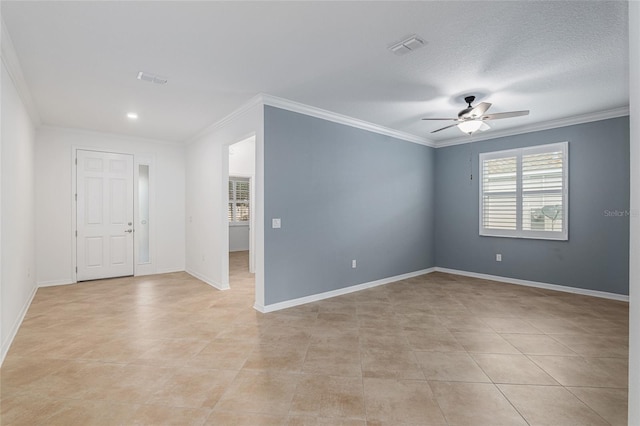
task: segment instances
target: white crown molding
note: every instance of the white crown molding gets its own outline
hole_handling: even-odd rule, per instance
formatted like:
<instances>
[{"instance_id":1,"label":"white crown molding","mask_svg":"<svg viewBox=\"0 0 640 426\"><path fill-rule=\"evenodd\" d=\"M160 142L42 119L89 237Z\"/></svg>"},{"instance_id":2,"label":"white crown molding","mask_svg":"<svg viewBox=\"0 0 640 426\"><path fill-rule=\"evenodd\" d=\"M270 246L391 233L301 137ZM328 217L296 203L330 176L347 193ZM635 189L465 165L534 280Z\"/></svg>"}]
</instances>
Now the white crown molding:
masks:
<instances>
[{"instance_id":1,"label":"white crown molding","mask_svg":"<svg viewBox=\"0 0 640 426\"><path fill-rule=\"evenodd\" d=\"M434 142L426 138L403 132L337 113L296 102L270 95L262 94L261 96L263 104L310 116L364 130L388 136L410 142L428 146L435 147Z\"/></svg>"},{"instance_id":2,"label":"white crown molding","mask_svg":"<svg viewBox=\"0 0 640 426\"><path fill-rule=\"evenodd\" d=\"M444 273L500 282L530 287L583 295L626 302L629 302L629 296L595 290L585 289L560 285L512 278L458 270L436 267L434 271Z\"/></svg>"},{"instance_id":3,"label":"white crown molding","mask_svg":"<svg viewBox=\"0 0 640 426\"><path fill-rule=\"evenodd\" d=\"M176 142L157 139L153 139L118 133L107 132L78 128L58 126L48 125L43 124L38 127L38 131L51 131L73 133L83 135L108 136L112 139L127 141L134 141L142 143L149 143L172 146L183 146L182 142Z\"/></svg>"},{"instance_id":4,"label":"white crown molding","mask_svg":"<svg viewBox=\"0 0 640 426\"><path fill-rule=\"evenodd\" d=\"M198 132L194 135L185 140L184 144L188 145L200 139L206 135L230 122L243 115L255 107L263 104L262 95L258 94L242 105L221 119L206 127Z\"/></svg>"},{"instance_id":5,"label":"white crown molding","mask_svg":"<svg viewBox=\"0 0 640 426\"><path fill-rule=\"evenodd\" d=\"M36 127L41 125L41 119L34 102L31 93L27 84L17 55L13 43L3 20L0 23L1 30L0 41L0 48L2 61L31 119Z\"/></svg>"},{"instance_id":6,"label":"white crown molding","mask_svg":"<svg viewBox=\"0 0 640 426\"><path fill-rule=\"evenodd\" d=\"M262 313L268 313L296 306L326 299L335 297L395 282L434 272L436 268L429 268L378 280L351 286L330 291L303 297L267 305L263 306L255 303L253 308Z\"/></svg>"},{"instance_id":7,"label":"white crown molding","mask_svg":"<svg viewBox=\"0 0 640 426\"><path fill-rule=\"evenodd\" d=\"M597 121L625 116L629 115L629 106L609 110L574 116L527 125L510 129L501 130L469 136L464 136L435 143L436 148L472 143L487 140L539 131L563 127Z\"/></svg>"}]
</instances>

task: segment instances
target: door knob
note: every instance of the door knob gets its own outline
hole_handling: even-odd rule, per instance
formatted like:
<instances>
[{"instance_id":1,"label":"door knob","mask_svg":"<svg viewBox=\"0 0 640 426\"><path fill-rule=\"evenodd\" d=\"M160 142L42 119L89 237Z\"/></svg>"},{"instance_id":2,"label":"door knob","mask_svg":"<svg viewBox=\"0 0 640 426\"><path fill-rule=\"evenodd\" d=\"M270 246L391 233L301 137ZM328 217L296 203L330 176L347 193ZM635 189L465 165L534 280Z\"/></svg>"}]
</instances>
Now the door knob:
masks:
<instances>
[{"instance_id":1,"label":"door knob","mask_svg":"<svg viewBox=\"0 0 640 426\"><path fill-rule=\"evenodd\" d=\"M129 230L125 230L124 232L128 233L132 233L133 231L133 229L127 229Z\"/></svg>"}]
</instances>

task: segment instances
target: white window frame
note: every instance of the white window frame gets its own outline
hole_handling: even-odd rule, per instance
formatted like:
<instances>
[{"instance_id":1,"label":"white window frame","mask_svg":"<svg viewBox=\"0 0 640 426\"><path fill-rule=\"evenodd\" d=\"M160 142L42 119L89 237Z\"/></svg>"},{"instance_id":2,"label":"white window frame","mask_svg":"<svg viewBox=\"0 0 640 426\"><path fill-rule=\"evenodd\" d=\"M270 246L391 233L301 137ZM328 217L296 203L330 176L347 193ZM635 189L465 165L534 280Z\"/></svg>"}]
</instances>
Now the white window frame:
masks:
<instances>
[{"instance_id":1,"label":"white window frame","mask_svg":"<svg viewBox=\"0 0 640 426\"><path fill-rule=\"evenodd\" d=\"M483 153L479 153L479 235L484 236L534 239L555 240L568 241L568 233L569 205L568 201L569 193L569 162L568 141L527 147L515 149ZM559 150L563 151L562 202L562 229L557 231L523 230L522 226L523 222L522 205L523 194L522 187L522 159L524 155L544 153ZM483 223L484 213L483 209L484 179L484 161L507 157L516 157L517 170L516 175L516 229L512 230L484 228Z\"/></svg>"}]
</instances>

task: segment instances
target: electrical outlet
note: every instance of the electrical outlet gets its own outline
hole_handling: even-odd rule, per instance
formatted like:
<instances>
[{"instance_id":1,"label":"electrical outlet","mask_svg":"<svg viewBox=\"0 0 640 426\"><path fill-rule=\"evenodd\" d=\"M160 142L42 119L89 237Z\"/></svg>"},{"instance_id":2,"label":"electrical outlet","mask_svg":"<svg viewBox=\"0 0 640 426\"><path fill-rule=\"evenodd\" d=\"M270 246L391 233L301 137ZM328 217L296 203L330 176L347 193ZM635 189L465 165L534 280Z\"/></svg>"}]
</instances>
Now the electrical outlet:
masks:
<instances>
[{"instance_id":1,"label":"electrical outlet","mask_svg":"<svg viewBox=\"0 0 640 426\"><path fill-rule=\"evenodd\" d=\"M279 218L272 218L272 228L275 229L281 228L281 219Z\"/></svg>"},{"instance_id":2,"label":"electrical outlet","mask_svg":"<svg viewBox=\"0 0 640 426\"><path fill-rule=\"evenodd\" d=\"M496 260L497 262L501 262L502 260L502 255L500 254L496 254Z\"/></svg>"},{"instance_id":3,"label":"electrical outlet","mask_svg":"<svg viewBox=\"0 0 640 426\"><path fill-rule=\"evenodd\" d=\"M352 260L352 262L351 266L354 270L357 266L357 262L354 258L354 260Z\"/></svg>"}]
</instances>

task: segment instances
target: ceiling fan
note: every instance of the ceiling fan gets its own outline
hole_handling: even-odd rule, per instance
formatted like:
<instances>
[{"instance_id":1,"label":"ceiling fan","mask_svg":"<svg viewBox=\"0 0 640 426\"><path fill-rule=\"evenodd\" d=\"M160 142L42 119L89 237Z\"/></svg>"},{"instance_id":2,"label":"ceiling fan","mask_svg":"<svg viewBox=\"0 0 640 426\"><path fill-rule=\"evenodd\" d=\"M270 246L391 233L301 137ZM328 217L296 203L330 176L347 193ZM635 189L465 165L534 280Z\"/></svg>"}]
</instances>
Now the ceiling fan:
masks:
<instances>
[{"instance_id":1,"label":"ceiling fan","mask_svg":"<svg viewBox=\"0 0 640 426\"><path fill-rule=\"evenodd\" d=\"M490 129L490 126L484 121L499 119L509 118L527 115L529 114L529 110L507 112L491 114L484 114L492 104L491 103L483 102L475 106L471 105L476 96L468 96L463 99L468 103L468 107L460 111L457 118L424 118L421 120L441 120L454 121L458 122L430 132L434 133L456 126L465 134L471 135L477 131L484 131Z\"/></svg>"}]
</instances>

